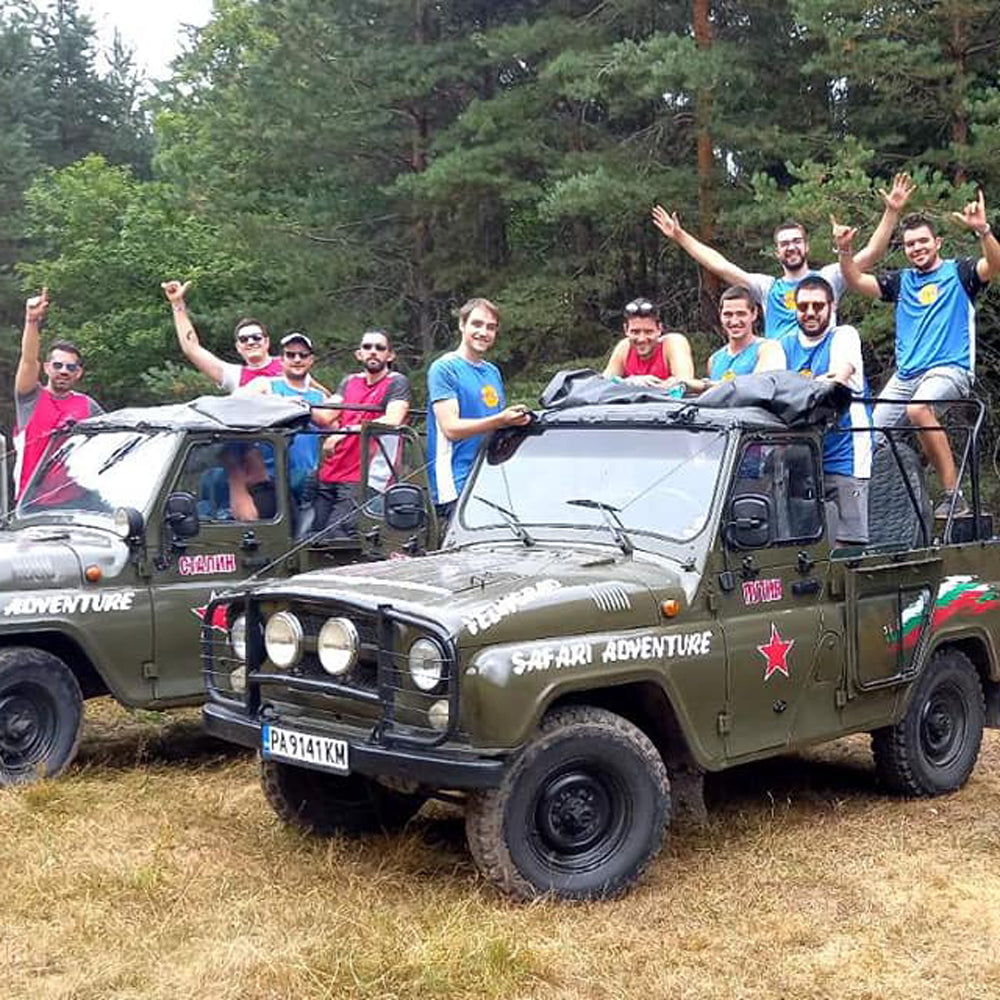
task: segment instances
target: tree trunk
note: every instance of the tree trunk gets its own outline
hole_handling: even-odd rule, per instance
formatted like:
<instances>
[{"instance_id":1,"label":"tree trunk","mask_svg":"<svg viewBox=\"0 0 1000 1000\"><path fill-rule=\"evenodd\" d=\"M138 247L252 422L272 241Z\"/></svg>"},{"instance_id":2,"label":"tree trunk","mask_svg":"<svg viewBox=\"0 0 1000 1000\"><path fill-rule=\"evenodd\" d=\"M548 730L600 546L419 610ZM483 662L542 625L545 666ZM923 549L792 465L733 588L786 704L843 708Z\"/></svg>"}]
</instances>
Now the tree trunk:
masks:
<instances>
[{"instance_id":1,"label":"tree trunk","mask_svg":"<svg viewBox=\"0 0 1000 1000\"><path fill-rule=\"evenodd\" d=\"M709 244L713 243L715 210L713 184L713 154L711 136L712 93L710 87L702 87L696 94L695 114L697 155L698 201L698 232L700 240ZM696 45L699 51L709 51L713 43L710 17L711 9L710 0L693 0L693 26ZM701 312L703 325L707 328L713 327L716 316L719 291L719 282L715 275L702 268L702 293Z\"/></svg>"}]
</instances>

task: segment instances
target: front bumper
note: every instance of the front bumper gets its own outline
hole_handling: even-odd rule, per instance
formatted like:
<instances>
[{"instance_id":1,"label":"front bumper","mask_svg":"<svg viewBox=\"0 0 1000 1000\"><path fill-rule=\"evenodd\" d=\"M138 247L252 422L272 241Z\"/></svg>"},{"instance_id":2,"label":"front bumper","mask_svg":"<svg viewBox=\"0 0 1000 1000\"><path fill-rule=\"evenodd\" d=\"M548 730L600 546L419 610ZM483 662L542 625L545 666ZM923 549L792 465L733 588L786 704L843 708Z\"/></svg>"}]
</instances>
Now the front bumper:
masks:
<instances>
[{"instance_id":1,"label":"front bumper","mask_svg":"<svg viewBox=\"0 0 1000 1000\"><path fill-rule=\"evenodd\" d=\"M498 787L508 764L507 759L450 753L444 747L430 750L420 748L388 747L367 743L360 739L349 739L351 771L371 777L387 777L417 783L422 786L440 789L484 789ZM261 746L261 723L230 707L209 701L203 708L203 722L207 732L223 740L259 750ZM268 722L281 725L281 719L275 718Z\"/></svg>"}]
</instances>

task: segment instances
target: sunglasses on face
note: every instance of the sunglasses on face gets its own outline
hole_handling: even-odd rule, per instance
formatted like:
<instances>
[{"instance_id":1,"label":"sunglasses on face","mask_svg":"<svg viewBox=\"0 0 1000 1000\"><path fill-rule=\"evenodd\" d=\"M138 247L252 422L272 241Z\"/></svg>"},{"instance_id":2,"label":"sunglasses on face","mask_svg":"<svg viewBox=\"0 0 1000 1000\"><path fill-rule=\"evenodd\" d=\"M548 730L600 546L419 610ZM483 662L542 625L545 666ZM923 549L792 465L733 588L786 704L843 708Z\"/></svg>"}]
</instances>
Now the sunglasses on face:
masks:
<instances>
[{"instance_id":1,"label":"sunglasses on face","mask_svg":"<svg viewBox=\"0 0 1000 1000\"><path fill-rule=\"evenodd\" d=\"M285 350L284 353L284 357L292 360L301 359L306 359L311 357L311 352L307 351Z\"/></svg>"},{"instance_id":2,"label":"sunglasses on face","mask_svg":"<svg viewBox=\"0 0 1000 1000\"><path fill-rule=\"evenodd\" d=\"M630 317L639 316L647 317L655 314L656 308L652 303L647 300L636 300L627 304L624 309L625 314Z\"/></svg>"},{"instance_id":3,"label":"sunglasses on face","mask_svg":"<svg viewBox=\"0 0 1000 1000\"><path fill-rule=\"evenodd\" d=\"M828 303L818 303L806 302L800 303L796 302L796 311L804 313L814 313L819 314L830 308Z\"/></svg>"},{"instance_id":4,"label":"sunglasses on face","mask_svg":"<svg viewBox=\"0 0 1000 1000\"><path fill-rule=\"evenodd\" d=\"M49 361L49 363L53 371L61 371L65 370L69 373L76 373L80 367L79 363L75 362Z\"/></svg>"},{"instance_id":5,"label":"sunglasses on face","mask_svg":"<svg viewBox=\"0 0 1000 1000\"><path fill-rule=\"evenodd\" d=\"M375 351L381 353L389 351L388 345L381 344L373 342L363 342L360 346L361 350Z\"/></svg>"},{"instance_id":6,"label":"sunglasses on face","mask_svg":"<svg viewBox=\"0 0 1000 1000\"><path fill-rule=\"evenodd\" d=\"M252 333L248 334L241 334L237 335L237 342L241 344L254 343L258 343L262 342L264 338L262 334Z\"/></svg>"}]
</instances>

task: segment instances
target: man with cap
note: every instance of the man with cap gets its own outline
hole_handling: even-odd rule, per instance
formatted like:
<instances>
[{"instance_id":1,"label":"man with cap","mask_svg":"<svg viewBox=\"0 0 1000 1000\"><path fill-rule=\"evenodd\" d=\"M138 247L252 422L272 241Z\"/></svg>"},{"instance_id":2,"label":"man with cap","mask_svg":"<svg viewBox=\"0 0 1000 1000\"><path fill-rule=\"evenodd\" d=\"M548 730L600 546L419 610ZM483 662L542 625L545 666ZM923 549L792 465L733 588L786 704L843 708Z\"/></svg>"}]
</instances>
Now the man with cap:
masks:
<instances>
[{"instance_id":1,"label":"man with cap","mask_svg":"<svg viewBox=\"0 0 1000 1000\"><path fill-rule=\"evenodd\" d=\"M693 379L694 369L690 346L684 334L672 332L664 334L658 310L647 298L637 298L625 305L623 328L624 336L614 348L603 373L605 378L616 378L640 386L670 388L682 381Z\"/></svg>"},{"instance_id":2,"label":"man with cap","mask_svg":"<svg viewBox=\"0 0 1000 1000\"><path fill-rule=\"evenodd\" d=\"M186 358L200 371L207 376L220 388L230 393L258 377L274 377L283 375L282 359L269 355L270 343L268 331L260 321L248 317L240 320L234 329L235 348L245 363L237 364L223 361L202 345L187 312L185 295L191 283L171 280L160 285L172 307L174 323L179 345Z\"/></svg>"}]
</instances>

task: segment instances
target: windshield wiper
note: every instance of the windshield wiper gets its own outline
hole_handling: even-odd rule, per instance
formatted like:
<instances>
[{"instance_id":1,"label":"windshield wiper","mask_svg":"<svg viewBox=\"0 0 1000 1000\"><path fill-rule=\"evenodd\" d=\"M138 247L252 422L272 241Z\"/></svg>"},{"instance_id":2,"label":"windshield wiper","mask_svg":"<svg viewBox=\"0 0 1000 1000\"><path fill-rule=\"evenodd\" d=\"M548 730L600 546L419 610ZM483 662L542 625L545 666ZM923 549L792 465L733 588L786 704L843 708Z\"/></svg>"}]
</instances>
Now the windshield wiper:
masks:
<instances>
[{"instance_id":1,"label":"windshield wiper","mask_svg":"<svg viewBox=\"0 0 1000 1000\"><path fill-rule=\"evenodd\" d=\"M147 439L140 435L132 438L124 442L115 449L102 464L98 470L98 475L102 474L122 460L142 442Z\"/></svg>"},{"instance_id":2,"label":"windshield wiper","mask_svg":"<svg viewBox=\"0 0 1000 1000\"><path fill-rule=\"evenodd\" d=\"M585 498L579 499L567 500L566 504L586 508L600 510L609 529L615 541L626 556L631 556L635 550L634 546L626 532L625 527L618 516L620 509L603 502Z\"/></svg>"},{"instance_id":3,"label":"windshield wiper","mask_svg":"<svg viewBox=\"0 0 1000 1000\"><path fill-rule=\"evenodd\" d=\"M500 505L483 497L475 496L471 499L473 499L490 507L498 512L505 518L506 522L519 540L527 547L534 545L534 540L514 513Z\"/></svg>"}]
</instances>

